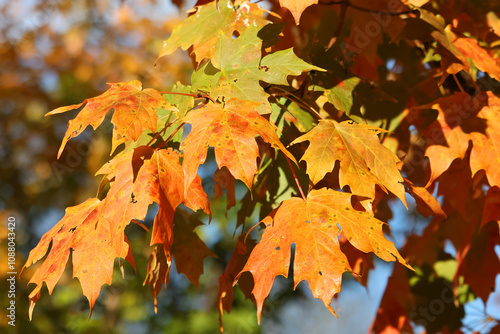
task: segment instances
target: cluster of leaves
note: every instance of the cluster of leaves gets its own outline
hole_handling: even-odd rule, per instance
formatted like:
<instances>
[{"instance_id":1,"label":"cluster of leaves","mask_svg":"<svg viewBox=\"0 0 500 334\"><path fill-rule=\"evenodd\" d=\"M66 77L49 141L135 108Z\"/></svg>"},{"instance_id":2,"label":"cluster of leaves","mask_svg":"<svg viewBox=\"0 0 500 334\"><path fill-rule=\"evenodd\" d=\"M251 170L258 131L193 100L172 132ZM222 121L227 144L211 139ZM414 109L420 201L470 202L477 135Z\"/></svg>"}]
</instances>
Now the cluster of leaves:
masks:
<instances>
[{"instance_id":1,"label":"cluster of leaves","mask_svg":"<svg viewBox=\"0 0 500 334\"><path fill-rule=\"evenodd\" d=\"M80 135L89 125L96 129L113 109L112 158L96 173L104 176L97 196L67 210L62 220L44 235L37 247L30 252L25 268L46 257L29 282L37 284L30 296L30 316L45 282L51 294L72 254L73 276L78 277L92 310L103 284L111 284L115 258L124 259L136 267L125 229L131 222L142 226L151 204L158 204L151 237L151 251L145 283L149 285L155 300L163 285L168 283L173 256L178 270L197 286L205 258L214 255L193 230L202 223L186 209L210 213L210 204L197 170L207 161L207 153L212 147L218 168L213 177L217 195L226 188L229 208L235 203L235 180L241 181L248 189L236 223L241 232L220 283L217 304L221 315L232 308L233 285L237 283L256 304L258 320L276 275L288 276L292 265L294 285L306 280L313 294L335 315L330 305L333 297L340 291L343 273L352 273L364 284L373 261L372 253L384 261L398 261L409 269L397 265L373 326L374 332L412 330L411 322L426 326L430 331L461 326L451 320L425 324L409 314L428 301L420 295L418 287L441 276L437 262L453 258L444 252L443 239L450 239L456 251L454 272L449 278L457 288L467 286L472 293L486 301L500 267L494 248L499 242L499 134L500 99L498 95L500 68L495 49L500 43L498 18L485 3L473 7L469 14L459 13L451 1L371 1L369 9L354 1L313 1L279 0L270 11L244 0L201 1L184 22L176 26L165 43L157 63L179 48L190 51L195 66L190 85L178 83L168 92L142 88L140 81L113 83L105 93L78 104L52 110L51 115L79 109L77 117L70 121L59 152L60 157L68 140ZM387 202L394 195L407 207L406 194L414 197L418 212L427 218L434 216L422 235L411 235L400 254L393 243L384 236L384 223L391 215ZM244 222L260 203L260 222L265 228L257 244L248 235L251 231ZM445 307L459 313L465 300L454 288L456 302ZM283 23L291 12L295 23ZM408 274L419 282L411 286ZM441 203L431 194L444 195Z\"/></svg>"}]
</instances>

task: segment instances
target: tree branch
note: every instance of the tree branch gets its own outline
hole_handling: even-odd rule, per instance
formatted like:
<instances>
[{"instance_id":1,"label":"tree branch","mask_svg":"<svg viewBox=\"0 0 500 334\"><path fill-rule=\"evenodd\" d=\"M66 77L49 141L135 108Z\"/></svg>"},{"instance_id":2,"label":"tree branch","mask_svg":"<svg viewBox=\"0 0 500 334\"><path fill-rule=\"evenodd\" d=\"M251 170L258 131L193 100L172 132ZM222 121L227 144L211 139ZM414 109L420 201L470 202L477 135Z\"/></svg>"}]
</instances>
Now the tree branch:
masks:
<instances>
[{"instance_id":1,"label":"tree branch","mask_svg":"<svg viewBox=\"0 0 500 334\"><path fill-rule=\"evenodd\" d=\"M350 0L333 1L323 1L319 0L319 4L328 5L341 5L347 7L345 8L350 7L359 11L366 12L378 15L396 16L408 14L416 13L420 12L416 9L414 9L398 12L392 12L384 10L380 11L381 10L374 10L362 7L351 3Z\"/></svg>"}]
</instances>

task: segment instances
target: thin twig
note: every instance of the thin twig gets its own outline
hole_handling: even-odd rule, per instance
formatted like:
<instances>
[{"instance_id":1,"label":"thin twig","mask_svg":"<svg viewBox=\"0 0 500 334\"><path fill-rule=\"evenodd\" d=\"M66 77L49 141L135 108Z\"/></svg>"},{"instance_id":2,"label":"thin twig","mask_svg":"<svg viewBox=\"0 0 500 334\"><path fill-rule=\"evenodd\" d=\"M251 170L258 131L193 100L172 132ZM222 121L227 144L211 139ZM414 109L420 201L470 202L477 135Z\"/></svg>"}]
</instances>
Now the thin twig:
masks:
<instances>
[{"instance_id":1,"label":"thin twig","mask_svg":"<svg viewBox=\"0 0 500 334\"><path fill-rule=\"evenodd\" d=\"M342 0L340 1L319 1L320 4L327 5L342 5L348 7L350 7L359 11L375 14L377 15L396 16L408 14L416 13L419 11L415 9L398 12L390 12L385 10L379 11L381 10L375 10L366 8L353 4L348 0Z\"/></svg>"},{"instance_id":2,"label":"thin twig","mask_svg":"<svg viewBox=\"0 0 500 334\"><path fill-rule=\"evenodd\" d=\"M301 187L297 177L290 160L289 159L285 154L285 156L286 158L291 170L296 183L300 193L303 200L306 201L306 196L305 196L303 191Z\"/></svg>"},{"instance_id":3,"label":"thin twig","mask_svg":"<svg viewBox=\"0 0 500 334\"><path fill-rule=\"evenodd\" d=\"M342 2L341 7L340 13L340 17L336 30L333 35L328 45L325 50L328 51L332 46L340 35L346 15L347 9L349 6L349 2Z\"/></svg>"}]
</instances>

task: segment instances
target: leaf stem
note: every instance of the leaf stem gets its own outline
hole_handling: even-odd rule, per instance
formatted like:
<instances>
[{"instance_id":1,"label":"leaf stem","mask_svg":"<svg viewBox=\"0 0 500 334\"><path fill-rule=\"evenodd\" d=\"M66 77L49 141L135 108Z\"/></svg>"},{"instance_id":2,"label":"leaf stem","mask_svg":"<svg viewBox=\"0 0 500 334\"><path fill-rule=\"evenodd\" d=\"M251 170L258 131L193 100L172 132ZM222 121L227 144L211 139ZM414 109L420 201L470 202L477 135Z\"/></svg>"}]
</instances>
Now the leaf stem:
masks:
<instances>
[{"instance_id":1,"label":"leaf stem","mask_svg":"<svg viewBox=\"0 0 500 334\"><path fill-rule=\"evenodd\" d=\"M291 101L296 103L305 109L313 113L316 117L320 119L324 119L324 117L317 111L313 108L308 105L304 102L298 97L294 94L280 87L277 86L273 88L276 88L280 90L286 94L280 94L280 96L283 96L290 99ZM293 100L286 95L294 96L294 100Z\"/></svg>"},{"instance_id":2,"label":"leaf stem","mask_svg":"<svg viewBox=\"0 0 500 334\"><path fill-rule=\"evenodd\" d=\"M177 95L190 96L196 98L205 98L210 100L214 103L217 103L213 98L208 95L199 93L195 94L190 93L172 92L166 92L164 91L159 93L164 94L168 94Z\"/></svg>"},{"instance_id":3,"label":"leaf stem","mask_svg":"<svg viewBox=\"0 0 500 334\"><path fill-rule=\"evenodd\" d=\"M457 74L452 74L453 77L455 82L459 88L462 93L464 93L465 92L463 88L456 75Z\"/></svg>"},{"instance_id":4,"label":"leaf stem","mask_svg":"<svg viewBox=\"0 0 500 334\"><path fill-rule=\"evenodd\" d=\"M172 121L165 125L163 129L154 135L154 137L148 142L146 146L149 146L161 133L165 132L168 127L169 127L178 120L178 117Z\"/></svg>"},{"instance_id":5,"label":"leaf stem","mask_svg":"<svg viewBox=\"0 0 500 334\"><path fill-rule=\"evenodd\" d=\"M179 130L185 123L183 123L185 122L181 123L165 141L157 148L154 150L158 150L162 148Z\"/></svg>"},{"instance_id":6,"label":"leaf stem","mask_svg":"<svg viewBox=\"0 0 500 334\"><path fill-rule=\"evenodd\" d=\"M292 172L293 176L298 188L300 193L303 200L306 201L306 196L305 196L303 191L301 187L295 172L291 163L290 159L285 155L286 158Z\"/></svg>"}]
</instances>

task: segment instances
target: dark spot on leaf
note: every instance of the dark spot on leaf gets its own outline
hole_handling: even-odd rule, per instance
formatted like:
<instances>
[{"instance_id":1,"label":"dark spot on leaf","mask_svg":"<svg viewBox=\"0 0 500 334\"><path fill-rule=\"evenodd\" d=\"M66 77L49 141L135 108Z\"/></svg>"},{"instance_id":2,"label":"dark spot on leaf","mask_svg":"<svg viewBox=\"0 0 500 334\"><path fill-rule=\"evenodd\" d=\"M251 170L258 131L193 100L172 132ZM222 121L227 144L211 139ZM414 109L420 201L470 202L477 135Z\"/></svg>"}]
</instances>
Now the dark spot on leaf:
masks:
<instances>
[{"instance_id":1,"label":"dark spot on leaf","mask_svg":"<svg viewBox=\"0 0 500 334\"><path fill-rule=\"evenodd\" d=\"M276 246L276 250L280 250L280 249L279 245L277 248Z\"/></svg>"},{"instance_id":2,"label":"dark spot on leaf","mask_svg":"<svg viewBox=\"0 0 500 334\"><path fill-rule=\"evenodd\" d=\"M78 129L73 132L73 133L75 136L78 135L79 132L82 127L82 125L80 125Z\"/></svg>"},{"instance_id":3,"label":"dark spot on leaf","mask_svg":"<svg viewBox=\"0 0 500 334\"><path fill-rule=\"evenodd\" d=\"M323 275L321 271L317 272L320 273L318 274L322 276Z\"/></svg>"},{"instance_id":4,"label":"dark spot on leaf","mask_svg":"<svg viewBox=\"0 0 500 334\"><path fill-rule=\"evenodd\" d=\"M311 222L307 220L306 223L310 223Z\"/></svg>"},{"instance_id":5,"label":"dark spot on leaf","mask_svg":"<svg viewBox=\"0 0 500 334\"><path fill-rule=\"evenodd\" d=\"M72 227L74 228L70 228L69 231L69 232L73 233L76 229L78 227Z\"/></svg>"}]
</instances>

